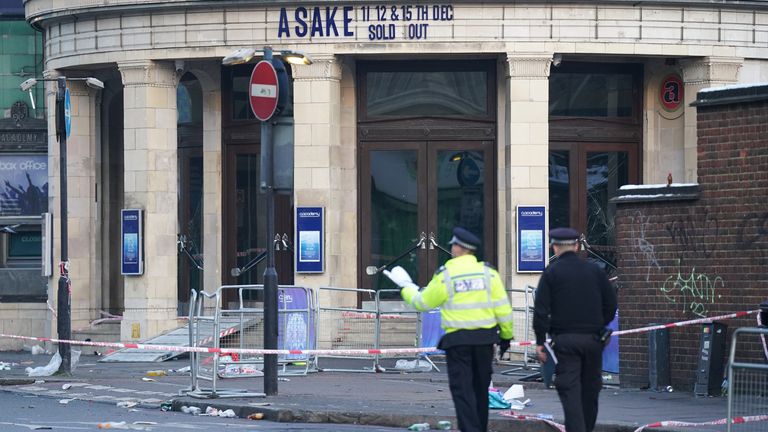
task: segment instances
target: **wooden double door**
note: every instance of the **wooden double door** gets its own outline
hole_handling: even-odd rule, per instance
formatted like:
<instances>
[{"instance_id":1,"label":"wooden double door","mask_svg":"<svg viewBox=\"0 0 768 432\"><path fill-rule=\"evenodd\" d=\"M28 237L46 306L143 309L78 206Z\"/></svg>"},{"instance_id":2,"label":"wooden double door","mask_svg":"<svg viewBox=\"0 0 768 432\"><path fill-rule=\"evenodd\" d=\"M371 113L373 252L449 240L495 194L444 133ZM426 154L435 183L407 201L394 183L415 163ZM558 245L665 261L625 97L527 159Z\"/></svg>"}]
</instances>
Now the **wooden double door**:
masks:
<instances>
[{"instance_id":1,"label":"wooden double door","mask_svg":"<svg viewBox=\"0 0 768 432\"><path fill-rule=\"evenodd\" d=\"M361 142L359 147L361 252L359 262L362 287L372 289L391 289L396 287L381 273L370 275L365 272L366 267L380 267L390 262L422 241L422 245L414 249L393 264L403 266L417 284L425 286L436 269L450 258L448 242L455 226L461 226L477 234L483 243L477 258L494 262L496 258L495 229L495 170L494 141L472 141L449 141ZM383 298L396 298L396 292Z\"/></svg>"}]
</instances>

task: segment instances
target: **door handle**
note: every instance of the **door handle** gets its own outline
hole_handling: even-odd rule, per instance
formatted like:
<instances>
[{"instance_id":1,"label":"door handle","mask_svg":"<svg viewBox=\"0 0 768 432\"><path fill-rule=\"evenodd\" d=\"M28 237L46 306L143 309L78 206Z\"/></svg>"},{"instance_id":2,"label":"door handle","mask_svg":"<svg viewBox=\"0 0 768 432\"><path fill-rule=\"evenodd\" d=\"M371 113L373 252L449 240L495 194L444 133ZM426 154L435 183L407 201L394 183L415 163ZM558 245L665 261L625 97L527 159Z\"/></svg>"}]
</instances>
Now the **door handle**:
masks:
<instances>
[{"instance_id":1,"label":"door handle","mask_svg":"<svg viewBox=\"0 0 768 432\"><path fill-rule=\"evenodd\" d=\"M437 248L450 256L453 254L447 249L439 245L436 240L436 236L433 232L429 232L429 249L431 250Z\"/></svg>"}]
</instances>

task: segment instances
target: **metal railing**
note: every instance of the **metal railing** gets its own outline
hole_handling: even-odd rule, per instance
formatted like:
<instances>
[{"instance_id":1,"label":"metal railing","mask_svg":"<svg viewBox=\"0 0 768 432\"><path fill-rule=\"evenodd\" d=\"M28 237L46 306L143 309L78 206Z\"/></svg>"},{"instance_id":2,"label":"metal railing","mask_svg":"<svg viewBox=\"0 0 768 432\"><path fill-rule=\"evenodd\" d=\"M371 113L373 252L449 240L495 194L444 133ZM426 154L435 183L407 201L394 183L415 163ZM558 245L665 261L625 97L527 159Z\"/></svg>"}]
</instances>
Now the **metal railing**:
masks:
<instances>
[{"instance_id":1,"label":"metal railing","mask_svg":"<svg viewBox=\"0 0 768 432\"><path fill-rule=\"evenodd\" d=\"M756 416L768 416L768 362L764 361L760 363L755 362L751 363L736 360L737 341L743 343L747 336L751 335L756 340L747 342L754 347L754 343L761 345L757 340L758 336L764 338L768 336L768 328L738 328L733 333L730 348L728 372L727 432L736 431L763 432L768 431L768 418L760 418Z\"/></svg>"},{"instance_id":2,"label":"metal railing","mask_svg":"<svg viewBox=\"0 0 768 432\"><path fill-rule=\"evenodd\" d=\"M513 297L517 294L522 294L524 299L523 306L513 307L513 322L515 334L515 339L521 341L528 341L536 338L532 326L533 304L533 296L535 288L529 285L521 289L507 289L507 293ZM533 358L534 352L533 348L528 345L523 346L513 346L506 352L510 360L499 362L504 365L513 367L500 373L504 375L525 375L531 373L532 370L538 370L540 366L538 362Z\"/></svg>"}]
</instances>

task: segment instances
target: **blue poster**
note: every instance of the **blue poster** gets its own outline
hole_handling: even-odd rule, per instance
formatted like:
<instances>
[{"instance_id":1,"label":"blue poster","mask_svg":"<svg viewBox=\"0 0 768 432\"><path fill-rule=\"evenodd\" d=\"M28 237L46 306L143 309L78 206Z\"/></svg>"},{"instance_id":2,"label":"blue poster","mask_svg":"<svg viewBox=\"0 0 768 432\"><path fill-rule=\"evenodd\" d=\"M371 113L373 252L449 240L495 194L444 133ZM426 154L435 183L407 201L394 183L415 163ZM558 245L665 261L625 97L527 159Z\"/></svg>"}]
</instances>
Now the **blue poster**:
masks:
<instances>
[{"instance_id":1,"label":"blue poster","mask_svg":"<svg viewBox=\"0 0 768 432\"><path fill-rule=\"evenodd\" d=\"M517 272L524 273L542 272L545 268L547 259L546 254L547 250L545 242L545 218L546 212L544 206L527 206L519 205L517 209L516 219L517 223Z\"/></svg>"},{"instance_id":2,"label":"blue poster","mask_svg":"<svg viewBox=\"0 0 768 432\"><path fill-rule=\"evenodd\" d=\"M139 275L143 274L143 239L142 235L143 211L140 209L121 209L121 275Z\"/></svg>"},{"instance_id":3,"label":"blue poster","mask_svg":"<svg viewBox=\"0 0 768 432\"><path fill-rule=\"evenodd\" d=\"M290 287L280 287L278 291L279 324L278 329L278 349L301 350L314 349L314 315L308 303L307 292L304 288ZM306 354L289 354L280 357L286 359L293 360L309 358Z\"/></svg>"},{"instance_id":4,"label":"blue poster","mask_svg":"<svg viewBox=\"0 0 768 432\"><path fill-rule=\"evenodd\" d=\"M48 155L15 155L5 154L0 157L0 216L33 216L37 217L48 211Z\"/></svg>"},{"instance_id":5,"label":"blue poster","mask_svg":"<svg viewBox=\"0 0 768 432\"><path fill-rule=\"evenodd\" d=\"M322 273L324 270L324 207L297 207L296 212L296 240L297 244L295 260L296 273Z\"/></svg>"}]
</instances>

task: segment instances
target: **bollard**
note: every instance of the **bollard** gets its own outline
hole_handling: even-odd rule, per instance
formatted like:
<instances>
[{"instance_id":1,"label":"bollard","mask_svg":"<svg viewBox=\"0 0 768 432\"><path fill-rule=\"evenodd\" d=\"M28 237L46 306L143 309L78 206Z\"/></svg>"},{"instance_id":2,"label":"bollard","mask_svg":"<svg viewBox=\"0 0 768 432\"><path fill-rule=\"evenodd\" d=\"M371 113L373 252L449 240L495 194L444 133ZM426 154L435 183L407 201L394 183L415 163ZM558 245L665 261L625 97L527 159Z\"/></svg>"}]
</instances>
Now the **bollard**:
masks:
<instances>
[{"instance_id":1,"label":"bollard","mask_svg":"<svg viewBox=\"0 0 768 432\"><path fill-rule=\"evenodd\" d=\"M656 391L665 391L671 384L671 374L669 358L669 333L667 328L649 332L649 358L648 362L649 384L650 389ZM653 326L658 324L649 324Z\"/></svg>"}]
</instances>

